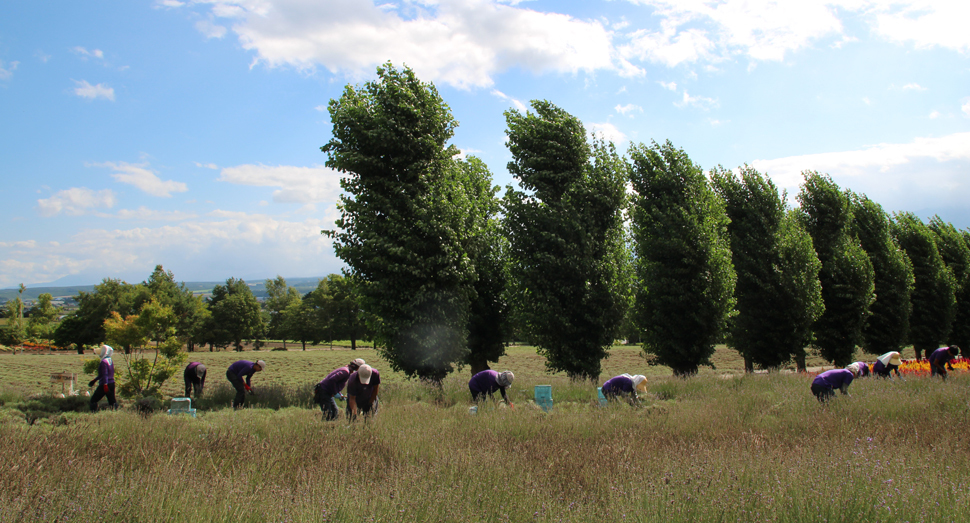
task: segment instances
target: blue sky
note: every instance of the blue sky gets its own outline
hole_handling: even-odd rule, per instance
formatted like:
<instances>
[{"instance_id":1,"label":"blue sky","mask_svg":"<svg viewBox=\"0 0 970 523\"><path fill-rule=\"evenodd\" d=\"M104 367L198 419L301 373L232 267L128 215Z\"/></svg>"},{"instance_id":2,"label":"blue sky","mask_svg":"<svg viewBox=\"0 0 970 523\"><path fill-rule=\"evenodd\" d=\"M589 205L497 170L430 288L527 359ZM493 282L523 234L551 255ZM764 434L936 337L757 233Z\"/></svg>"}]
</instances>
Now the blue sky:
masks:
<instances>
[{"instance_id":1,"label":"blue sky","mask_svg":"<svg viewBox=\"0 0 970 523\"><path fill-rule=\"evenodd\" d=\"M425 0L378 4L352 0L101 1L4 2L0 8L0 194L5 205L0 230L0 288L22 283L92 284L108 276L141 282L160 263L186 281L326 275L342 267L320 230L333 227L340 181L318 148L331 138L327 103L348 84L371 80L377 65L387 60L409 66L437 86L460 123L453 141L464 153L482 157L501 186L514 182L507 171L504 110L525 108L531 99L547 99L582 119L588 131L606 136L625 150L630 142L670 141L703 167L753 165L794 196L804 169L829 173L842 187L866 194L890 211L911 210L925 219L937 214L961 228L970 227L970 30L970 2L859 0L785 2L761 0L624 0L602 1Z\"/></svg>"}]
</instances>

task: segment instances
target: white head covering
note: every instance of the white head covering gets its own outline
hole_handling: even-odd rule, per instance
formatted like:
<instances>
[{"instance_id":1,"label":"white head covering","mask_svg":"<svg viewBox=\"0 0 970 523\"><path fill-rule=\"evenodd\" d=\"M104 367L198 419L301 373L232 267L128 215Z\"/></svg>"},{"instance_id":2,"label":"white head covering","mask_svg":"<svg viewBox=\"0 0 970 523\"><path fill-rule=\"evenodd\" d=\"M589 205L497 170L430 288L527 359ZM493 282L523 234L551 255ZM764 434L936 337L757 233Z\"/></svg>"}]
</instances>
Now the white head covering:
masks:
<instances>
[{"instance_id":1,"label":"white head covering","mask_svg":"<svg viewBox=\"0 0 970 523\"><path fill-rule=\"evenodd\" d=\"M847 366L846 369L850 371L857 378L860 374L861 371L858 361Z\"/></svg>"},{"instance_id":2,"label":"white head covering","mask_svg":"<svg viewBox=\"0 0 970 523\"><path fill-rule=\"evenodd\" d=\"M258 364L261 368L261 370L265 370L266 369L266 365L265 361L261 360L259 360L255 363Z\"/></svg>"},{"instance_id":3,"label":"white head covering","mask_svg":"<svg viewBox=\"0 0 970 523\"><path fill-rule=\"evenodd\" d=\"M514 379L514 374L510 371L503 371L496 377L496 382L500 387L504 388L509 387Z\"/></svg>"},{"instance_id":4,"label":"white head covering","mask_svg":"<svg viewBox=\"0 0 970 523\"><path fill-rule=\"evenodd\" d=\"M206 373L206 369L205 365L200 363L195 368L196 376L200 378Z\"/></svg>"},{"instance_id":5,"label":"white head covering","mask_svg":"<svg viewBox=\"0 0 970 523\"><path fill-rule=\"evenodd\" d=\"M900 353L893 351L883 354L876 359L884 365L901 365Z\"/></svg>"},{"instance_id":6,"label":"white head covering","mask_svg":"<svg viewBox=\"0 0 970 523\"><path fill-rule=\"evenodd\" d=\"M634 386L636 390L642 392L646 392L646 382L647 380L645 376L641 375L636 375L632 377Z\"/></svg>"},{"instance_id":7,"label":"white head covering","mask_svg":"<svg viewBox=\"0 0 970 523\"><path fill-rule=\"evenodd\" d=\"M357 370L358 378L361 384L369 384L373 371L372 367L366 364L364 364Z\"/></svg>"},{"instance_id":8,"label":"white head covering","mask_svg":"<svg viewBox=\"0 0 970 523\"><path fill-rule=\"evenodd\" d=\"M113 360L112 362L111 356L115 350L113 348L105 344L101 344L100 348L95 352L102 361L107 361L111 365L113 365Z\"/></svg>"}]
</instances>

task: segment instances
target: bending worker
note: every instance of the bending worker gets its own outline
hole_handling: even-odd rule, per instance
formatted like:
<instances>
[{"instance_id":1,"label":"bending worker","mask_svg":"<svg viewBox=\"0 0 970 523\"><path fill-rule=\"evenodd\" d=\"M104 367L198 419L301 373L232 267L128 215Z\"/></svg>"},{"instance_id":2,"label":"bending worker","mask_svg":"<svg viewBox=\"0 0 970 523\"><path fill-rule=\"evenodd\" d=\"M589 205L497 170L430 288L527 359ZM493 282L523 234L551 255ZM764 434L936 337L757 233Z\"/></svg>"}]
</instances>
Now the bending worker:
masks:
<instances>
[{"instance_id":1,"label":"bending worker","mask_svg":"<svg viewBox=\"0 0 970 523\"><path fill-rule=\"evenodd\" d=\"M945 382L947 376L947 367L953 371L952 363L953 359L959 354L960 348L955 345L950 345L952 346L940 348L934 351L928 358L931 370L931 376L940 375Z\"/></svg>"},{"instance_id":2,"label":"bending worker","mask_svg":"<svg viewBox=\"0 0 970 523\"><path fill-rule=\"evenodd\" d=\"M95 413L98 409L98 403L102 398L107 397L109 407L116 408L114 367L112 358L113 348L102 343L96 351L96 355L100 358L97 377L89 382L89 387L95 386L96 381L98 385L94 393L90 399L90 410Z\"/></svg>"},{"instance_id":3,"label":"bending worker","mask_svg":"<svg viewBox=\"0 0 970 523\"><path fill-rule=\"evenodd\" d=\"M351 374L347 382L347 412L350 420L356 419L358 413L374 415L377 411L380 380L379 371L364 363L359 369Z\"/></svg>"},{"instance_id":4,"label":"bending worker","mask_svg":"<svg viewBox=\"0 0 970 523\"><path fill-rule=\"evenodd\" d=\"M315 386L314 393L314 402L318 404L323 412L324 416L324 420L328 421L336 419L338 415L338 410L334 398L340 396L340 392L344 387L348 381L352 373L358 371L361 366L365 364L364 359L357 358L347 365L336 369L331 372L321 381Z\"/></svg>"},{"instance_id":5,"label":"bending worker","mask_svg":"<svg viewBox=\"0 0 970 523\"><path fill-rule=\"evenodd\" d=\"M251 378L255 372L261 372L265 367L265 363L262 359L254 363L247 360L239 360L232 364L227 370L226 376L229 381L236 390L236 394L232 402L233 408L241 408L245 402L245 395L247 391L252 395ZM242 381L245 376L245 382Z\"/></svg>"},{"instance_id":6,"label":"bending worker","mask_svg":"<svg viewBox=\"0 0 970 523\"><path fill-rule=\"evenodd\" d=\"M474 375L469 382L469 388L472 395L472 400L477 402L487 396L491 398L494 392L499 391L504 401L511 407L512 403L508 398L506 390L511 384L514 379L514 374L510 371L504 371L500 373L493 370L485 370Z\"/></svg>"},{"instance_id":7,"label":"bending worker","mask_svg":"<svg viewBox=\"0 0 970 523\"><path fill-rule=\"evenodd\" d=\"M846 368L853 372L854 375L858 377L867 377L870 372L869 366L864 362L856 362L849 364Z\"/></svg>"},{"instance_id":8,"label":"bending worker","mask_svg":"<svg viewBox=\"0 0 970 523\"><path fill-rule=\"evenodd\" d=\"M194 390L197 399L201 396L203 391L207 370L204 364L197 362L191 362L185 369L183 375L185 387L185 398L191 398L190 393Z\"/></svg>"},{"instance_id":9,"label":"bending worker","mask_svg":"<svg viewBox=\"0 0 970 523\"><path fill-rule=\"evenodd\" d=\"M903 379L900 373L899 368L901 364L901 356L899 352L893 351L884 354L878 357L876 362L873 364L872 371L876 376L892 379L891 374L894 370L897 377Z\"/></svg>"},{"instance_id":10,"label":"bending worker","mask_svg":"<svg viewBox=\"0 0 970 523\"><path fill-rule=\"evenodd\" d=\"M631 403L637 401L638 397L638 392L647 392L646 378L642 375L635 375L623 374L614 377L608 380L602 385L601 390L604 396L611 401L617 400L619 396L627 396Z\"/></svg>"},{"instance_id":11,"label":"bending worker","mask_svg":"<svg viewBox=\"0 0 970 523\"><path fill-rule=\"evenodd\" d=\"M811 385L811 391L820 402L824 402L835 396L835 389L839 389L844 395L848 395L847 390L853 379L857 377L858 368L855 368L855 372L849 369L835 369L823 372L817 375L814 379Z\"/></svg>"}]
</instances>

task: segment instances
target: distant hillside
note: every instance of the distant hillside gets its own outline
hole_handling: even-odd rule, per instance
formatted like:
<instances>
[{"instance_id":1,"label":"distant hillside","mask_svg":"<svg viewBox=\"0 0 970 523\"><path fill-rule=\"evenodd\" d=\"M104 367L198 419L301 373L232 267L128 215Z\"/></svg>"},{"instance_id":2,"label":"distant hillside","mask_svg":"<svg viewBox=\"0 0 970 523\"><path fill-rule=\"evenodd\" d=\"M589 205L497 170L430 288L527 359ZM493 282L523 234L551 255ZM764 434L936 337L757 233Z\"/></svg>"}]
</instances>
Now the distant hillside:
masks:
<instances>
[{"instance_id":1,"label":"distant hillside","mask_svg":"<svg viewBox=\"0 0 970 523\"><path fill-rule=\"evenodd\" d=\"M48 293L55 297L74 297L80 292L93 292L94 284L86 286L42 287L27 287L23 295L25 301L30 302L37 300L40 294ZM287 278L287 283L302 294L309 292L316 288L319 281L322 277L307 277L303 278ZM197 294L209 294L216 285L225 284L225 280L217 282L184 282L186 288ZM265 284L265 280L251 281L247 282L257 298L266 297ZM18 294L18 289L0 289L0 303L16 298Z\"/></svg>"}]
</instances>

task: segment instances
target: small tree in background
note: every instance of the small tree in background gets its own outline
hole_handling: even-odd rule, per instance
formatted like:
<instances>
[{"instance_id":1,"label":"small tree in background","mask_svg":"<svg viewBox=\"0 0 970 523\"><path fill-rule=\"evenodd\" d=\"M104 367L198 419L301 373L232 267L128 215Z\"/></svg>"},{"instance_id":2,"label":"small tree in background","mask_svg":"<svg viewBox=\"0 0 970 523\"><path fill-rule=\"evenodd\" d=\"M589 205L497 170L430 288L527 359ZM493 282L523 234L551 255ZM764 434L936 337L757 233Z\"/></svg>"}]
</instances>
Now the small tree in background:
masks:
<instances>
[{"instance_id":1,"label":"small tree in background","mask_svg":"<svg viewBox=\"0 0 970 523\"><path fill-rule=\"evenodd\" d=\"M42 339L50 347L53 330L52 324L61 312L61 308L53 306L52 302L53 298L51 294L47 293L43 293L39 295L37 304L31 310L28 325L28 330L32 336Z\"/></svg>"},{"instance_id":2,"label":"small tree in background","mask_svg":"<svg viewBox=\"0 0 970 523\"><path fill-rule=\"evenodd\" d=\"M654 355L657 363L671 367L676 376L694 375L700 365L709 365L715 346L725 335L728 320L735 304L734 292L736 276L731 260L728 220L723 201L709 186L701 169L693 163L682 149L677 149L668 141L663 145L634 145L630 150L634 196L632 214L637 276L636 317L638 325L644 333L644 351Z\"/></svg>"},{"instance_id":3,"label":"small tree in background","mask_svg":"<svg viewBox=\"0 0 970 523\"><path fill-rule=\"evenodd\" d=\"M822 358L840 367L851 363L856 346L862 344L862 331L869 313L869 307L874 299L874 277L872 264L856 238L849 233L852 220L852 209L850 195L843 191L826 175L808 171L804 173L805 181L798 196L803 225L812 237L814 246L822 265L819 277L825 310L814 326L814 346Z\"/></svg>"},{"instance_id":4,"label":"small tree in background","mask_svg":"<svg viewBox=\"0 0 970 523\"><path fill-rule=\"evenodd\" d=\"M259 303L244 280L233 278L228 278L225 285L216 285L208 302L211 315L207 330L212 344L219 347L226 347L232 344L236 351L242 351L242 340L256 338L262 335L263 327Z\"/></svg>"},{"instance_id":5,"label":"small tree in background","mask_svg":"<svg viewBox=\"0 0 970 523\"><path fill-rule=\"evenodd\" d=\"M852 231L858 238L862 247L868 255L873 267L875 300L870 307L870 314L862 331L862 347L868 354L881 354L891 351L899 351L906 345L910 325L911 299L914 283L913 269L909 259L892 236L890 219L880 206L863 195L853 195L852 201L853 209Z\"/></svg>"},{"instance_id":6,"label":"small tree in background","mask_svg":"<svg viewBox=\"0 0 970 523\"><path fill-rule=\"evenodd\" d=\"M771 180L752 168L744 166L737 175L720 167L711 171L712 186L725 201L729 224L733 265L737 273L735 292L737 299L737 314L730 323L728 343L743 355L746 370L751 372L756 364L762 368L777 368L794 358L800 369L804 368L804 349L810 342L811 327L824 309L818 275L821 265L814 250L810 236L786 209L783 197Z\"/></svg>"},{"instance_id":7,"label":"small tree in background","mask_svg":"<svg viewBox=\"0 0 970 523\"><path fill-rule=\"evenodd\" d=\"M618 333L628 303L629 285L624 268L626 256L622 223L626 197L624 184L628 167L611 144L600 143L588 144L585 130L578 119L547 101L532 101L533 112L507 111L508 143L513 159L507 167L527 193L508 187L504 202L506 212L505 229L509 242L510 273L515 280L515 302L529 339L546 359L547 369L564 372L573 379L597 379L601 371L601 362Z\"/></svg>"},{"instance_id":8,"label":"small tree in background","mask_svg":"<svg viewBox=\"0 0 970 523\"><path fill-rule=\"evenodd\" d=\"M909 341L914 347L918 360L924 352L927 356L946 340L950 332L956 312L956 300L955 295L957 284L952 272L946 266L936 244L936 238L932 231L914 214L905 212L894 214L893 233L899 244L912 262L914 277L914 289L911 297L912 307Z\"/></svg>"},{"instance_id":9,"label":"small tree in background","mask_svg":"<svg viewBox=\"0 0 970 523\"><path fill-rule=\"evenodd\" d=\"M266 279L265 286L267 297L263 304L264 309L268 311L270 316L267 327L267 336L271 339L280 339L283 343L283 348L286 348L287 330L284 326L284 313L291 304L301 302L301 297L296 288L289 286L284 278L278 275L275 279Z\"/></svg>"},{"instance_id":10,"label":"small tree in background","mask_svg":"<svg viewBox=\"0 0 970 523\"><path fill-rule=\"evenodd\" d=\"M361 284L353 275L345 276L338 274L331 274L322 280L313 294L313 298L319 307L324 309L329 320L329 327L334 333L328 337L340 339L348 339L351 343L351 350L357 350L357 341L368 335L366 314L361 307L361 299L359 287Z\"/></svg>"},{"instance_id":11,"label":"small tree in background","mask_svg":"<svg viewBox=\"0 0 970 523\"><path fill-rule=\"evenodd\" d=\"M938 216L934 216L929 223L929 228L935 235L938 249L944 262L953 275L956 286L955 296L956 302L956 309L951 331L946 342L952 345L958 345L965 356L970 355L970 248L964 238L964 234L957 230L951 223L945 222Z\"/></svg>"}]
</instances>

